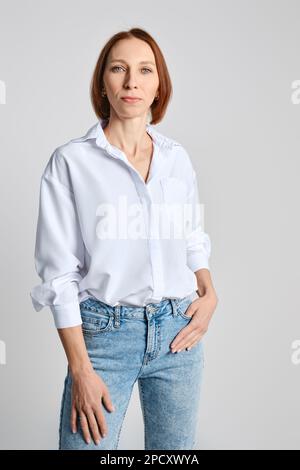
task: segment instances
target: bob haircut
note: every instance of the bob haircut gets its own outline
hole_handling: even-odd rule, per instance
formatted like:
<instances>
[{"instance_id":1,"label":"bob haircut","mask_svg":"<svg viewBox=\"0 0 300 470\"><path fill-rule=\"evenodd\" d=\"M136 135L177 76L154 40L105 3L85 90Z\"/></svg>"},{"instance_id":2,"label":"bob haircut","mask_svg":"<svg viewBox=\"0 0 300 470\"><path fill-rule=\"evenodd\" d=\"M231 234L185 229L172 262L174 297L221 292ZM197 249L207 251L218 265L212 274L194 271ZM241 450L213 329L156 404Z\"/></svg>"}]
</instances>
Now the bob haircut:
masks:
<instances>
[{"instance_id":1,"label":"bob haircut","mask_svg":"<svg viewBox=\"0 0 300 470\"><path fill-rule=\"evenodd\" d=\"M98 118L108 120L110 115L110 105L107 96L103 97L101 91L104 85L103 80L104 71L108 55L112 47L120 40L125 39L129 39L134 37L144 41L150 46L154 54L159 80L159 86L158 90L159 100L154 100L150 108L151 114L151 119L150 124L156 124L160 122L164 116L172 94L172 84L164 57L158 45L151 35L144 30L139 28L133 28L128 31L122 31L112 36L104 46L99 55L92 77L90 88L90 95L94 111Z\"/></svg>"}]
</instances>

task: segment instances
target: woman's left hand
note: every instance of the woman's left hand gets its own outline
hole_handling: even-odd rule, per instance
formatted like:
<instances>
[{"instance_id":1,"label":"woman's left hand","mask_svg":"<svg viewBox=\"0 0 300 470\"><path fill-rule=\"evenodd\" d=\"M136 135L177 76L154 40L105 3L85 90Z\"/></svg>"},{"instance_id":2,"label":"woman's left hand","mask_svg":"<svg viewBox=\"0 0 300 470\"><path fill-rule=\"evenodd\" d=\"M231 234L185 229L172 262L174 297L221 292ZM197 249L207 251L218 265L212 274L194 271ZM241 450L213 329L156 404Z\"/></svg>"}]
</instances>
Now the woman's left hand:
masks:
<instances>
[{"instance_id":1,"label":"woman's left hand","mask_svg":"<svg viewBox=\"0 0 300 470\"><path fill-rule=\"evenodd\" d=\"M178 352L186 348L191 349L203 336L207 332L209 323L216 307L218 300L215 292L211 293L207 293L192 302L184 314L192 318L191 319L186 327L182 328L171 345L171 349L173 353Z\"/></svg>"}]
</instances>

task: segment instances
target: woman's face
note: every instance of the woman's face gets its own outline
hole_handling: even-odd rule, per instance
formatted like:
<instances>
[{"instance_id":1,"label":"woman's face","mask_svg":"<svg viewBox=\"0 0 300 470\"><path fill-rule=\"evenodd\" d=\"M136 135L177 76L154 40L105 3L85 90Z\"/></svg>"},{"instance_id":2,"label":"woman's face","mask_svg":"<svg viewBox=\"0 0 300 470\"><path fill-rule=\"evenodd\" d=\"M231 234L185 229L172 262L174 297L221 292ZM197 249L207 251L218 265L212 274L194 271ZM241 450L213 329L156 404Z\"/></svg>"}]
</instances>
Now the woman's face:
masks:
<instances>
[{"instance_id":1,"label":"woman's face","mask_svg":"<svg viewBox=\"0 0 300 470\"><path fill-rule=\"evenodd\" d=\"M123 117L134 117L147 115L149 109L158 93L159 79L156 67L155 58L151 47L145 42L136 38L119 40L112 48L108 56L103 78L105 89L110 105L118 116ZM121 99L125 96L131 96L141 98L138 101L129 103Z\"/></svg>"}]
</instances>

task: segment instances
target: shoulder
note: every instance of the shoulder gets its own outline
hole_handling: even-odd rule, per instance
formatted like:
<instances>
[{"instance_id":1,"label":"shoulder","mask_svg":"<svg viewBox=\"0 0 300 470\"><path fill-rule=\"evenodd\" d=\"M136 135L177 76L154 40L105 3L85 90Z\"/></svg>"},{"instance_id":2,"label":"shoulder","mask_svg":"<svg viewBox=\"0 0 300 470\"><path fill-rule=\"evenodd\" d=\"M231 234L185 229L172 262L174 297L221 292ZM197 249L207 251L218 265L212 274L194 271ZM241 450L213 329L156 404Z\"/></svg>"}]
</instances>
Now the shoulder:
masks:
<instances>
[{"instance_id":1,"label":"shoulder","mask_svg":"<svg viewBox=\"0 0 300 470\"><path fill-rule=\"evenodd\" d=\"M72 162L78 153L74 148L72 141L69 141L56 147L50 155L42 173L41 179L47 179L55 183L60 183L72 192L71 174Z\"/></svg>"},{"instance_id":2,"label":"shoulder","mask_svg":"<svg viewBox=\"0 0 300 470\"><path fill-rule=\"evenodd\" d=\"M190 172L194 172L192 161L187 147L177 140L158 131L156 129L154 126L148 126L150 133L152 133L158 143L166 156L177 166L179 170Z\"/></svg>"},{"instance_id":3,"label":"shoulder","mask_svg":"<svg viewBox=\"0 0 300 470\"><path fill-rule=\"evenodd\" d=\"M192 159L191 159L189 151L186 146L180 143L177 143L174 147L174 152L176 156L176 157L182 165L185 165L188 169L192 171L193 170L193 166Z\"/></svg>"},{"instance_id":4,"label":"shoulder","mask_svg":"<svg viewBox=\"0 0 300 470\"><path fill-rule=\"evenodd\" d=\"M172 148L172 158L174 167L174 171L181 177L189 181L193 180L196 174L193 163L191 158L190 153L186 146L176 141Z\"/></svg>"},{"instance_id":5,"label":"shoulder","mask_svg":"<svg viewBox=\"0 0 300 470\"><path fill-rule=\"evenodd\" d=\"M183 144L177 140L171 137L159 133L160 142L163 148L163 153L167 163L167 170L166 175L163 179L167 185L172 180L173 184L175 184L175 181L179 181L184 184L188 192L192 186L193 187L197 176L195 170L191 156L187 146Z\"/></svg>"},{"instance_id":6,"label":"shoulder","mask_svg":"<svg viewBox=\"0 0 300 470\"><path fill-rule=\"evenodd\" d=\"M52 177L63 182L64 184L68 184L68 177L73 163L82 158L82 153L90 144L90 140L96 137L97 128L97 124L95 124L82 136L73 138L57 146L50 155L43 172L42 177L46 176L50 178Z\"/></svg>"},{"instance_id":7,"label":"shoulder","mask_svg":"<svg viewBox=\"0 0 300 470\"><path fill-rule=\"evenodd\" d=\"M97 123L90 127L84 135L70 139L70 140L56 147L51 154L49 162L53 164L60 165L66 164L70 160L80 158L81 154L81 150L83 150L89 145L91 140L96 139L97 135L97 129L100 124Z\"/></svg>"}]
</instances>

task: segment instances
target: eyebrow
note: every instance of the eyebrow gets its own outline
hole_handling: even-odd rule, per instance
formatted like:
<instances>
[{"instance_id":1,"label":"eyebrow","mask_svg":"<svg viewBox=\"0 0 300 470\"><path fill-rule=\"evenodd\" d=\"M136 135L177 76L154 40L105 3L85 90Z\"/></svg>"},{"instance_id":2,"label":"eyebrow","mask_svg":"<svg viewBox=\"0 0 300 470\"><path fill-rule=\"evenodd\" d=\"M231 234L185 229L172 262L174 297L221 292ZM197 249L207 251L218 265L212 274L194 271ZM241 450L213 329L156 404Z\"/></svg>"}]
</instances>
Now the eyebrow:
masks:
<instances>
[{"instance_id":1,"label":"eyebrow","mask_svg":"<svg viewBox=\"0 0 300 470\"><path fill-rule=\"evenodd\" d=\"M126 61L122 59L113 59L115 60L111 60L110 63L117 62L121 62L126 63ZM151 64L155 66L155 65L156 64L151 61L141 61L140 64Z\"/></svg>"}]
</instances>

